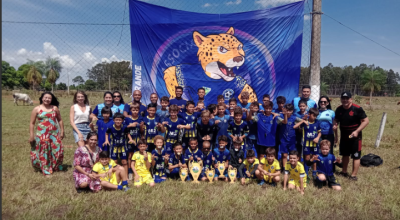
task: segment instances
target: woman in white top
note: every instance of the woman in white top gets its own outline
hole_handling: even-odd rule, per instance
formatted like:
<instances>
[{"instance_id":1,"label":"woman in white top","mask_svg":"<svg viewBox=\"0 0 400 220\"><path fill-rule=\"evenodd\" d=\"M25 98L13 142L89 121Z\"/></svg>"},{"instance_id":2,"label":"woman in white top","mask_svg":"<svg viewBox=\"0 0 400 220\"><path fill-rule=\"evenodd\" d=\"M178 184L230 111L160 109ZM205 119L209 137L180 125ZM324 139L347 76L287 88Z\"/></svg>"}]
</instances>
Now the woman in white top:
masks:
<instances>
[{"instance_id":1,"label":"woman in white top","mask_svg":"<svg viewBox=\"0 0 400 220\"><path fill-rule=\"evenodd\" d=\"M70 114L70 123L73 128L73 134L76 142L78 146L84 146L85 144L86 139L87 135L90 131L90 129L89 125L90 121L89 117L91 113L91 108L89 105L89 101L87 95L82 91L77 91L74 96L73 101L74 105L72 107L71 105Z\"/></svg>"}]
</instances>

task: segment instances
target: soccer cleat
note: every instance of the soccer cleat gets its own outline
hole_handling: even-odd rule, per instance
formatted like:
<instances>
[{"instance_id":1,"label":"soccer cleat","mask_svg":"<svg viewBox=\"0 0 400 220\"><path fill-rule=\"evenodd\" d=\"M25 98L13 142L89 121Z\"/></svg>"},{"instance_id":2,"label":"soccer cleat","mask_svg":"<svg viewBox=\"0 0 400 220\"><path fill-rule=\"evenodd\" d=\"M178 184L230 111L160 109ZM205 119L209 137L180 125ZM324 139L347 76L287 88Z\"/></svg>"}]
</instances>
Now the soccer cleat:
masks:
<instances>
[{"instance_id":1,"label":"soccer cleat","mask_svg":"<svg viewBox=\"0 0 400 220\"><path fill-rule=\"evenodd\" d=\"M123 189L124 192L127 192L130 188L128 186L124 186Z\"/></svg>"},{"instance_id":2,"label":"soccer cleat","mask_svg":"<svg viewBox=\"0 0 400 220\"><path fill-rule=\"evenodd\" d=\"M262 180L257 184L261 186L265 184L265 182L266 181Z\"/></svg>"}]
</instances>

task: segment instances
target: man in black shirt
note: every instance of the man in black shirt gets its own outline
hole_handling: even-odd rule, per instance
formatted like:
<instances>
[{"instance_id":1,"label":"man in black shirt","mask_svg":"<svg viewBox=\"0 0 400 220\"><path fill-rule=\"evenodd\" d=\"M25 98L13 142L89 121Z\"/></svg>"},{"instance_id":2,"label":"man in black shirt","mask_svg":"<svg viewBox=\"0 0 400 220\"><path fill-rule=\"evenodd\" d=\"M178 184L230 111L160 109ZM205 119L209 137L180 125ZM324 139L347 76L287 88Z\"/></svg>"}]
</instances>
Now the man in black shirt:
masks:
<instances>
[{"instance_id":1,"label":"man in black shirt","mask_svg":"<svg viewBox=\"0 0 400 220\"><path fill-rule=\"evenodd\" d=\"M348 178L347 170L349 161L350 161L350 155L353 160L353 170L351 175L349 178L352 180L357 180L357 173L360 165L360 161L362 144L362 130L369 124L369 120L363 109L359 106L352 103L352 97L350 92L343 92L341 95L341 103L343 104L336 109L333 129L336 131L339 123L341 133L340 138L340 153L343 157L343 168L340 174Z\"/></svg>"}]
</instances>

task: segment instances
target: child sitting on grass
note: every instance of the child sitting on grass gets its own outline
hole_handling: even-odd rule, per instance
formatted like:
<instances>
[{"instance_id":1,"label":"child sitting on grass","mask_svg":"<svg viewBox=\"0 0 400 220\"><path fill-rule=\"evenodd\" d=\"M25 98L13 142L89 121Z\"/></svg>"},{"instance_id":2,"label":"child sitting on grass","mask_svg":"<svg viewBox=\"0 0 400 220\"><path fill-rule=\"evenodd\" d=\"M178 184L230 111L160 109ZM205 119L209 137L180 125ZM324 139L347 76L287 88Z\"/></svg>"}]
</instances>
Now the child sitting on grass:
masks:
<instances>
[{"instance_id":1,"label":"child sitting on grass","mask_svg":"<svg viewBox=\"0 0 400 220\"><path fill-rule=\"evenodd\" d=\"M165 157L168 158L168 164L167 176L170 178L175 179L179 179L179 172L181 168L185 168L187 167L185 163L183 154L182 149L183 149L182 146L181 142L177 141L173 146L173 149L174 153L173 153L168 157L168 155Z\"/></svg>"},{"instance_id":2,"label":"child sitting on grass","mask_svg":"<svg viewBox=\"0 0 400 220\"><path fill-rule=\"evenodd\" d=\"M98 162L93 166L92 171L96 174L94 178L100 178L101 184L102 187L107 190L122 190L126 191L129 189L128 185L127 176L125 171L123 167L118 165L113 161L115 160L110 159L109 154L107 151L103 151L99 153L99 162Z\"/></svg>"},{"instance_id":3,"label":"child sitting on grass","mask_svg":"<svg viewBox=\"0 0 400 220\"><path fill-rule=\"evenodd\" d=\"M215 158L214 162L215 172L214 180L216 181L223 175L222 179L226 180L224 181L227 182L228 182L228 176L227 172L228 166L230 159L230 154L229 150L226 149L226 145L228 144L228 138L225 136L223 135L218 138L219 145L214 149L213 154L214 158ZM222 175L218 169L218 161L221 165L222 163L225 167L224 173Z\"/></svg>"},{"instance_id":4,"label":"child sitting on grass","mask_svg":"<svg viewBox=\"0 0 400 220\"><path fill-rule=\"evenodd\" d=\"M138 147L139 151L135 152L132 157L131 161L131 167L135 175L134 180L134 186L139 187L143 184L147 184L152 187L155 185L153 178L150 172L151 163L154 158L152 158L152 155L148 152L146 152L147 145L145 141L141 139L141 140L138 141Z\"/></svg>"},{"instance_id":5,"label":"child sitting on grass","mask_svg":"<svg viewBox=\"0 0 400 220\"><path fill-rule=\"evenodd\" d=\"M251 180L253 179L257 179L257 175L258 177L260 175L260 171L258 169L259 164L259 160L256 158L255 151L253 150L248 150L246 156L246 158L239 168L238 172L240 173L241 179L241 184L244 185L250 183Z\"/></svg>"},{"instance_id":6,"label":"child sitting on grass","mask_svg":"<svg viewBox=\"0 0 400 220\"><path fill-rule=\"evenodd\" d=\"M202 149L203 157L203 169L201 174L199 178L203 181L207 181L208 180L205 172L207 168L208 169L212 169L210 168L214 167L214 161L215 159L211 150L211 145L209 141L205 141L204 140Z\"/></svg>"},{"instance_id":7,"label":"child sitting on grass","mask_svg":"<svg viewBox=\"0 0 400 220\"><path fill-rule=\"evenodd\" d=\"M283 189L286 190L287 188L292 189L297 189L303 196L304 194L304 190L306 186L306 181L307 175L305 172L304 167L299 161L298 153L297 150L293 150L289 152L289 162L287 162L285 166L284 187Z\"/></svg>"},{"instance_id":8,"label":"child sitting on grass","mask_svg":"<svg viewBox=\"0 0 400 220\"><path fill-rule=\"evenodd\" d=\"M336 158L334 155L329 153L330 151L330 142L327 140L322 140L320 144L320 147L321 153L312 157L310 161L306 161L308 165L316 164L317 166L316 171L317 169L317 174L316 185L320 188L328 182L328 186L335 190L341 190L341 186L340 185L337 181L334 175L334 169L333 169L335 165L341 167L341 162L340 158Z\"/></svg>"},{"instance_id":9,"label":"child sitting on grass","mask_svg":"<svg viewBox=\"0 0 400 220\"><path fill-rule=\"evenodd\" d=\"M189 147L185 152L184 156L185 162L186 162L188 167L192 161L199 162L203 160L203 152L199 150L198 146L198 142L196 138L191 138L189 142ZM190 173L188 178L188 182L189 181L193 178ZM201 179L199 174L199 180Z\"/></svg>"},{"instance_id":10,"label":"child sitting on grass","mask_svg":"<svg viewBox=\"0 0 400 220\"><path fill-rule=\"evenodd\" d=\"M243 177L238 174L240 174L239 170L244 160L244 152L241 148L241 142L239 141L237 141L233 143L233 146L231 150L230 148L230 156L231 160L229 162L229 168L236 168L238 172L237 175L237 177L241 178Z\"/></svg>"},{"instance_id":11,"label":"child sitting on grass","mask_svg":"<svg viewBox=\"0 0 400 220\"><path fill-rule=\"evenodd\" d=\"M263 187L267 186L267 185L263 183L267 183L275 187L280 180L280 174L281 174L280 170L281 170L279 161L275 158L276 152L275 148L273 147L268 147L265 151L266 157L261 159L260 164L261 164L258 168L260 172L258 176L257 176L261 181L259 185L262 185Z\"/></svg>"}]
</instances>

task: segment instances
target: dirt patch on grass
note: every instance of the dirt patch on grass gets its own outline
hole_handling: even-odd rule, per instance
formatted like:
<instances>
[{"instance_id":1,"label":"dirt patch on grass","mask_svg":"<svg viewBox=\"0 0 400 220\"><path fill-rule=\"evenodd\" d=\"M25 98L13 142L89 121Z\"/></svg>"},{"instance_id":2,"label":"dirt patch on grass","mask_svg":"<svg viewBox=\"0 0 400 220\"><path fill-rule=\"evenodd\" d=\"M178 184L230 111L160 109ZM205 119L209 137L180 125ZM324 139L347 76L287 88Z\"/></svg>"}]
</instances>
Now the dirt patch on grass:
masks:
<instances>
[{"instance_id":1,"label":"dirt patch on grass","mask_svg":"<svg viewBox=\"0 0 400 220\"><path fill-rule=\"evenodd\" d=\"M69 210L70 211L72 207L69 205L59 205L55 207L48 213L49 216L57 218L61 218L66 215L66 212L67 214Z\"/></svg>"}]
</instances>

